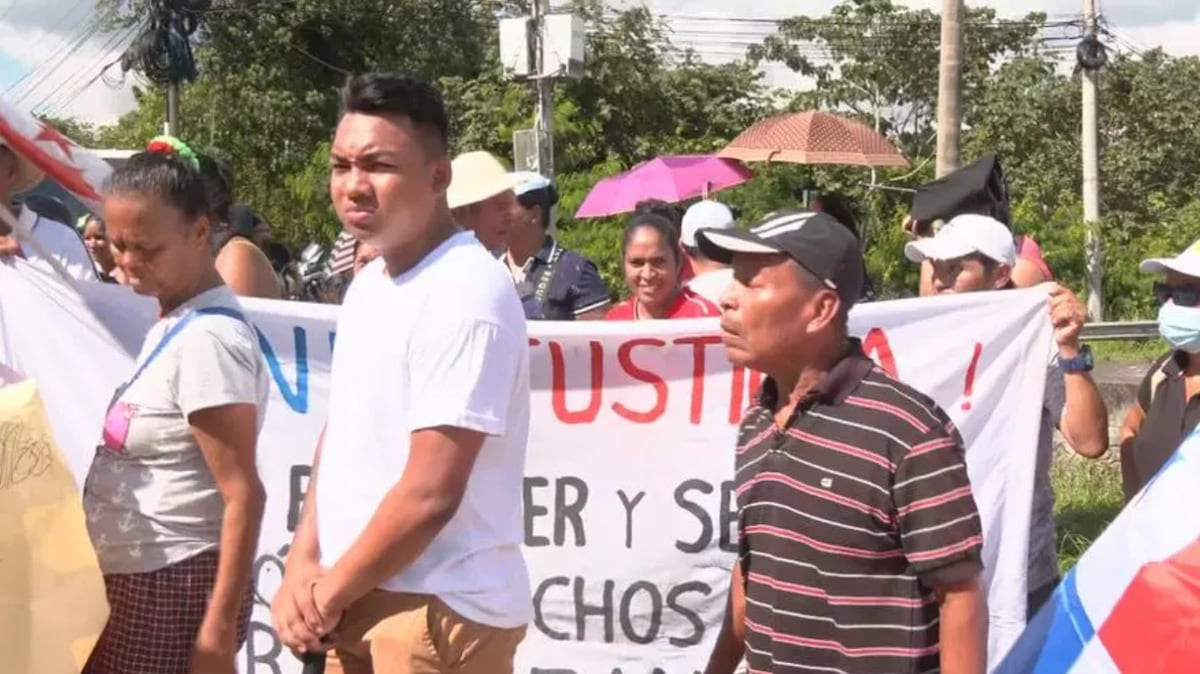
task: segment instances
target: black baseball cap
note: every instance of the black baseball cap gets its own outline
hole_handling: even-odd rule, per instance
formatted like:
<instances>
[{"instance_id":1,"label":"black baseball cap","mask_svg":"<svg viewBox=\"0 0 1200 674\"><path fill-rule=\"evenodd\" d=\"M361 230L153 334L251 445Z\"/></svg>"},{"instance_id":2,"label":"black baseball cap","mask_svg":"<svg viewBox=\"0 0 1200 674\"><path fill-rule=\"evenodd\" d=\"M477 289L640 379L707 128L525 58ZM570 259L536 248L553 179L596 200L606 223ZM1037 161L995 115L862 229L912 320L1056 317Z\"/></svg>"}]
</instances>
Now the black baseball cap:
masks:
<instances>
[{"instance_id":1,"label":"black baseball cap","mask_svg":"<svg viewBox=\"0 0 1200 674\"><path fill-rule=\"evenodd\" d=\"M853 306L861 296L866 276L864 263L858 240L848 229L827 213L796 210L788 210L770 214L748 231L732 229L721 230L703 229L697 235L697 241L703 254L710 259L727 264L731 262L735 253L750 254L785 254L836 292L847 309Z\"/></svg>"}]
</instances>

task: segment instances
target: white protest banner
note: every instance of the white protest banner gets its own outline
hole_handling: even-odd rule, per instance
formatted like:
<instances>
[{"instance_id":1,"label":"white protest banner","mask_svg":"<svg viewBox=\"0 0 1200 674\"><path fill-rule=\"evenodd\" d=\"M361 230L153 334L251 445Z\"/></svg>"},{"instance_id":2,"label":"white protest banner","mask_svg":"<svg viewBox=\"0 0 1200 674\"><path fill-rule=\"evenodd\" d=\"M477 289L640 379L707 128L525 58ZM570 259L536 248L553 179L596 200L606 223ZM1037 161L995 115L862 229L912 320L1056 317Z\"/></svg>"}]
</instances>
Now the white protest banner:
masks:
<instances>
[{"instance_id":1,"label":"white protest banner","mask_svg":"<svg viewBox=\"0 0 1200 674\"><path fill-rule=\"evenodd\" d=\"M732 489L734 432L741 410L748 405L759 377L727 365L713 320L648 323L531 323L533 415L524 493L526 554L535 592L535 620L517 656L521 674L692 674L703 669L722 617L737 533ZM852 313L852 329L881 365L936 399L957 423L967 444L969 469L984 524L992 663L1002 657L1024 626L1026 555L1037 431L1051 340L1044 290L1028 290L862 305ZM83 283L77 295L42 273L21 264L18 270L0 265L0 363L38 380L58 440L80 480L88 467L111 390L132 370L131 360L154 316L154 304L117 287ZM312 449L323 420L337 307L247 300L245 307L260 333L275 386L260 450L260 466L269 497L256 571L257 599L251 637L240 662L245 671L260 674L300 671L270 630L269 607L307 484Z\"/></svg>"}]
</instances>

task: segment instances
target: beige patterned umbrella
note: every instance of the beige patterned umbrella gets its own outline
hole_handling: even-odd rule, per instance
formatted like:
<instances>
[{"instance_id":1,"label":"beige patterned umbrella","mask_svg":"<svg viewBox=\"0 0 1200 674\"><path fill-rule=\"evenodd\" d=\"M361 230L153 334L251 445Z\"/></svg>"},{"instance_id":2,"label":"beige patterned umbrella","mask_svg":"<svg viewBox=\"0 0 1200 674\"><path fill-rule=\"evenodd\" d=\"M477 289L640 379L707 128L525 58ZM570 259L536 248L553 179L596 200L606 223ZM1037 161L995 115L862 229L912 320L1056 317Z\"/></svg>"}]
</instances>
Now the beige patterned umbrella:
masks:
<instances>
[{"instance_id":1,"label":"beige patterned umbrella","mask_svg":"<svg viewBox=\"0 0 1200 674\"><path fill-rule=\"evenodd\" d=\"M908 165L908 161L887 139L866 125L834 114L817 111L808 111L777 116L759 121L741 134L717 155L748 162L769 161L805 164L827 164L858 165L874 167L902 167Z\"/></svg>"}]
</instances>

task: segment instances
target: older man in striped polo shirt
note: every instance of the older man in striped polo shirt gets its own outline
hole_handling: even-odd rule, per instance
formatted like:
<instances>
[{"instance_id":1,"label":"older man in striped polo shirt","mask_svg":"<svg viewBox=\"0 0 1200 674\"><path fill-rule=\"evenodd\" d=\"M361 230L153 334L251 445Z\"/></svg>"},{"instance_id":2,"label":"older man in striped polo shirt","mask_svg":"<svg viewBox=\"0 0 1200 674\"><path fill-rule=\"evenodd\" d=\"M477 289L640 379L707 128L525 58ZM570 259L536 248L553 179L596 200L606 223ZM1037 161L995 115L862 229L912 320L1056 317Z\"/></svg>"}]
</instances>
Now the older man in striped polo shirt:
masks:
<instances>
[{"instance_id":1,"label":"older man in striped polo shirt","mask_svg":"<svg viewBox=\"0 0 1200 674\"><path fill-rule=\"evenodd\" d=\"M848 335L847 314L860 294L865 275L859 244L846 229L825 214L793 211L772 215L750 232L703 230L698 240L708 258L732 263L735 280L722 298L722 334L731 362L767 373L760 398L742 420L736 458L740 553L734 568L726 620L707 670L709 674L732 672L744 655L751 672L818 672L854 674L982 674L985 666L986 612L981 580L981 527L966 471L961 438L946 414L926 396L888 376L863 354L860 343Z\"/></svg>"}]
</instances>

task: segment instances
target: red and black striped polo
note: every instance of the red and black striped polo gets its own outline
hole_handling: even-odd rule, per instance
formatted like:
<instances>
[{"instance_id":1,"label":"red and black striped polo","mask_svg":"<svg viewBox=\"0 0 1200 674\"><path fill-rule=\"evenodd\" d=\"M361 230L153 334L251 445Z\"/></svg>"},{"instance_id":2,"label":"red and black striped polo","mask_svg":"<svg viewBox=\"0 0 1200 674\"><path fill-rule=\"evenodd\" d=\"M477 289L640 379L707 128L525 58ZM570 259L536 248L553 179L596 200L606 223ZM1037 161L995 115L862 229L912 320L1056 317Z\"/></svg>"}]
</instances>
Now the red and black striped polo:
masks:
<instances>
[{"instance_id":1,"label":"red and black striped polo","mask_svg":"<svg viewBox=\"0 0 1200 674\"><path fill-rule=\"evenodd\" d=\"M981 527L966 470L962 441L952 422L929 398L887 375L864 355L856 341L847 354L801 402L784 430L778 428L773 417L781 396L771 379L765 382L758 404L747 412L739 432L736 479L740 526L740 562L746 597L746 657L751 672L821 672L831 674L906 674L939 670L939 606L933 587L966 579L980 571Z\"/></svg>"}]
</instances>

